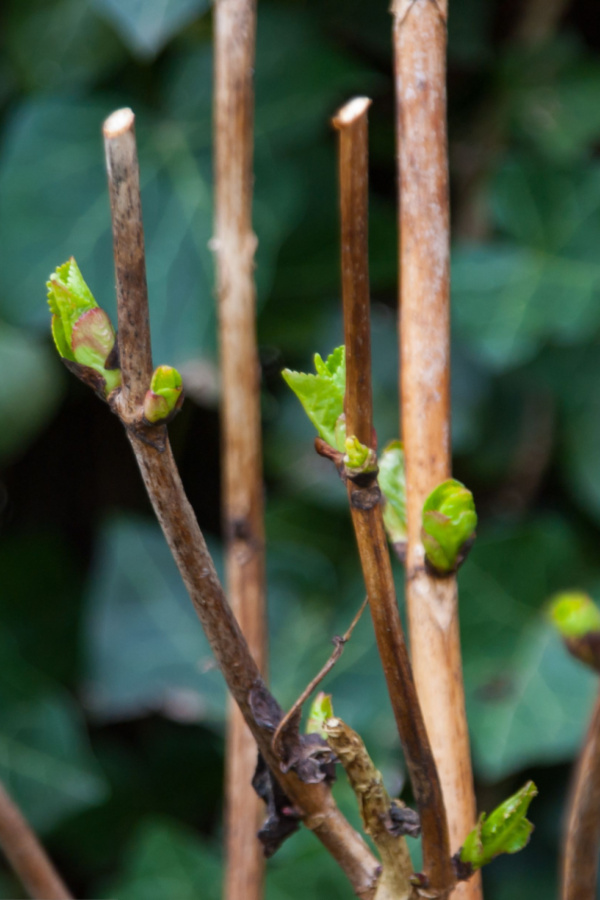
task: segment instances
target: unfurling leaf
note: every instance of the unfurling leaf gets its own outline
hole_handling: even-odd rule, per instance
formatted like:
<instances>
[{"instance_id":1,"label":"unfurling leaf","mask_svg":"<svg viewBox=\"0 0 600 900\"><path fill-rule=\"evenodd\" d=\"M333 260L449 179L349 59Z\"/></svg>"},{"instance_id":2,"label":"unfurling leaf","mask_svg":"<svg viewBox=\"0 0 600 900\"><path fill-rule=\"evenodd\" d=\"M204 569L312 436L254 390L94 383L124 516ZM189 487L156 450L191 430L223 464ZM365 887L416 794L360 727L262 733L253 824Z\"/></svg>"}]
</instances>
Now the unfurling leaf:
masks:
<instances>
[{"instance_id":1,"label":"unfurling leaf","mask_svg":"<svg viewBox=\"0 0 600 900\"><path fill-rule=\"evenodd\" d=\"M550 617L558 630L571 654L596 670L600 672L600 611L590 597L582 592L566 592L555 596L551 602L550 609Z\"/></svg>"},{"instance_id":2,"label":"unfurling leaf","mask_svg":"<svg viewBox=\"0 0 600 900\"><path fill-rule=\"evenodd\" d=\"M318 733L321 737L326 738L326 734L324 730L324 724L328 719L333 717L332 697L321 690L316 696L310 708L309 714L306 725L306 734Z\"/></svg>"},{"instance_id":3,"label":"unfurling leaf","mask_svg":"<svg viewBox=\"0 0 600 900\"><path fill-rule=\"evenodd\" d=\"M183 402L183 388L181 376L177 370L168 366L160 366L154 371L151 382L150 389L146 394L144 401L144 418L148 423L155 424L169 420L180 408Z\"/></svg>"},{"instance_id":4,"label":"unfurling leaf","mask_svg":"<svg viewBox=\"0 0 600 900\"><path fill-rule=\"evenodd\" d=\"M333 351L325 362L318 353L314 358L316 374L301 373L285 369L282 373L283 378L299 399L308 417L315 427L320 437L333 447L341 452L345 452L345 430L342 426L345 388L345 347L341 346Z\"/></svg>"},{"instance_id":5,"label":"unfurling leaf","mask_svg":"<svg viewBox=\"0 0 600 900\"><path fill-rule=\"evenodd\" d=\"M73 257L58 267L47 282L49 307L52 313L52 333L57 350L62 358L99 374L104 381L104 392L106 397L122 383L120 369L111 367L109 360L115 348L116 337L109 317L97 304L82 276Z\"/></svg>"},{"instance_id":6,"label":"unfurling leaf","mask_svg":"<svg viewBox=\"0 0 600 900\"><path fill-rule=\"evenodd\" d=\"M502 853L512 854L519 851L527 844L533 828L532 823L525 818L530 802L538 792L534 783L530 780L516 793L499 806L488 816L482 813L476 827L470 832L457 856L460 863L469 865L472 870L477 870Z\"/></svg>"},{"instance_id":7,"label":"unfurling leaf","mask_svg":"<svg viewBox=\"0 0 600 900\"><path fill-rule=\"evenodd\" d=\"M427 560L432 568L440 574L448 574L454 572L463 560L474 538L477 519L472 493L460 482L452 478L438 485L425 501L422 516L422 539L425 549Z\"/></svg>"},{"instance_id":8,"label":"unfurling leaf","mask_svg":"<svg viewBox=\"0 0 600 900\"><path fill-rule=\"evenodd\" d=\"M394 546L405 544L407 535L406 510L406 490L405 467L403 444L399 441L392 441L384 449L379 459L379 467L378 480L385 502L383 510L383 519L389 539Z\"/></svg>"}]
</instances>

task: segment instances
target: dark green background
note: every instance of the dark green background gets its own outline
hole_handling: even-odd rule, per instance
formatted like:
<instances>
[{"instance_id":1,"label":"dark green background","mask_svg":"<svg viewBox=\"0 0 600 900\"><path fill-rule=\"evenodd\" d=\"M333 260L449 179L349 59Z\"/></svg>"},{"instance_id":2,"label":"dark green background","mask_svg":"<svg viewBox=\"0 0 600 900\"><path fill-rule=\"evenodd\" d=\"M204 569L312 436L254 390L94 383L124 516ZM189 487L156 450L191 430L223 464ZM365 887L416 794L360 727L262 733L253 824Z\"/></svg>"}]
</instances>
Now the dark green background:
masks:
<instances>
[{"instance_id":1,"label":"dark green background","mask_svg":"<svg viewBox=\"0 0 600 900\"><path fill-rule=\"evenodd\" d=\"M216 396L211 191L211 15L206 0L9 0L1 12L0 290L0 775L22 804L78 898L215 900L220 894L223 685L152 516L121 428L108 409L63 370L49 342L44 283L50 271L73 253L98 300L114 313L111 243L100 130L102 119L117 106L131 105L137 114L155 361L182 367L190 399L170 430L187 489L217 557L219 552L219 444ZM449 118L453 213L453 423L455 474L473 489L480 515L479 538L460 576L465 679L480 809L488 809L531 776L541 790L530 811L537 830L526 852L494 863L484 875L488 900L542 900L554 896L559 840L569 769L584 732L596 679L568 658L546 622L544 607L551 593L570 586L587 589L600 600L600 25L596 0L567 1L560 25L541 42L519 27L532 0L450 0ZM395 188L390 24L386 0L260 0L256 76L256 204L267 514L272 683L280 703L288 706L329 653L331 636L347 626L363 594L342 487L312 451L312 430L278 375L283 366L308 368L313 351L326 353L340 342L335 147L328 117L355 92L371 95L371 259L376 420L380 443L397 436L396 265ZM335 709L363 734L393 793L404 785L403 766L366 616L325 687L333 692ZM268 864L268 900L350 898L351 888L310 835L300 833ZM1 869L0 898L22 897L9 871ZM342 779L335 792L352 816L352 800Z\"/></svg>"}]
</instances>

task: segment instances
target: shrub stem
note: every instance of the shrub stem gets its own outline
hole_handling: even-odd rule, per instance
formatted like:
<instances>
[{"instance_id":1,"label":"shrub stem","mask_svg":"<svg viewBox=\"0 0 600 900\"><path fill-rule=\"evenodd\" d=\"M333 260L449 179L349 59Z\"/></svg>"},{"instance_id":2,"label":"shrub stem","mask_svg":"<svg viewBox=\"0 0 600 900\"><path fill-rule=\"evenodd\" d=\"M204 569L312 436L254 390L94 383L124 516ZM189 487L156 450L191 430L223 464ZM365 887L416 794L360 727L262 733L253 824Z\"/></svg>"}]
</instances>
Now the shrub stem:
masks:
<instances>
[{"instance_id":1,"label":"shrub stem","mask_svg":"<svg viewBox=\"0 0 600 900\"><path fill-rule=\"evenodd\" d=\"M423 839L423 863L429 886L443 896L455 882L450 857L446 818L440 785L418 701L398 609L390 559L383 523L380 493L375 472L347 479L351 514L379 652L397 726L421 819ZM345 411L347 436L357 436L360 442L373 449L370 328L370 308L368 266L368 149L367 110L370 103L366 98L357 98L346 105L333 120L339 132L339 171L341 210L342 285L346 355L346 378Z\"/></svg>"},{"instance_id":2,"label":"shrub stem","mask_svg":"<svg viewBox=\"0 0 600 900\"><path fill-rule=\"evenodd\" d=\"M252 230L253 145L253 76L255 48L256 0L216 0L214 18L215 93L214 98L215 237L212 243L215 252L219 301L221 382L222 386L221 421L224 471L222 504L226 546L227 593L232 608L260 671L266 673L266 631L262 462L260 410L260 369L256 342L254 264L256 238ZM263 893L264 859L256 833L263 810L251 784L256 764L256 745L235 703L229 702L226 754L226 848L227 864L224 895L229 900L259 900Z\"/></svg>"},{"instance_id":3,"label":"shrub stem","mask_svg":"<svg viewBox=\"0 0 600 900\"><path fill-rule=\"evenodd\" d=\"M2 784L0 784L0 845L10 865L31 897L37 900L71 900L72 896L57 873L36 836Z\"/></svg>"},{"instance_id":4,"label":"shrub stem","mask_svg":"<svg viewBox=\"0 0 600 900\"><path fill-rule=\"evenodd\" d=\"M271 714L283 714L275 700L269 693L225 595L191 506L185 494L164 427L147 429L145 435L129 424L139 421L139 410L133 403L132 389L119 397L113 407L124 424L152 505L217 662L266 763L308 828L314 832L345 872L357 896L369 900L373 896L379 872L377 862L362 838L351 826L336 806L329 789L324 783L305 784L291 771L283 773L271 747L273 729L253 710L252 697L260 696ZM123 384L137 376L151 356L149 331L140 331L129 352L122 354L121 365ZM143 291L128 292L121 284L117 287L119 327L122 320L147 320L147 294ZM113 221L114 240L137 242L141 226L141 206L139 199L139 181L133 178L127 190L138 191L137 202L132 206L140 210L139 222L130 219L131 234L119 230L120 220ZM116 189L111 180L121 181L131 177L132 167L120 169L114 163L108 170L110 193ZM116 275L127 283L130 276L116 265ZM145 311L122 308L132 304L143 305ZM118 155L109 147L107 153L114 162ZM161 440L153 440L154 432L160 432ZM133 135L133 115L129 127Z\"/></svg>"},{"instance_id":5,"label":"shrub stem","mask_svg":"<svg viewBox=\"0 0 600 900\"><path fill-rule=\"evenodd\" d=\"M591 900L596 894L600 839L600 693L598 694L583 749L576 769L569 808L567 824L567 830L562 871L562 900Z\"/></svg>"},{"instance_id":6,"label":"shrub stem","mask_svg":"<svg viewBox=\"0 0 600 900\"><path fill-rule=\"evenodd\" d=\"M401 414L406 466L407 515L408 533L406 573L406 590L412 655L416 684L444 793L452 850L457 850L475 823L475 804L462 676L456 578L435 579L424 570L424 551L420 536L423 501L435 487L450 476L449 219L445 70L447 3L443 0L395 0L393 6L396 91L400 245L400 298ZM474 900L482 895L478 875L457 887L453 897Z\"/></svg>"}]
</instances>

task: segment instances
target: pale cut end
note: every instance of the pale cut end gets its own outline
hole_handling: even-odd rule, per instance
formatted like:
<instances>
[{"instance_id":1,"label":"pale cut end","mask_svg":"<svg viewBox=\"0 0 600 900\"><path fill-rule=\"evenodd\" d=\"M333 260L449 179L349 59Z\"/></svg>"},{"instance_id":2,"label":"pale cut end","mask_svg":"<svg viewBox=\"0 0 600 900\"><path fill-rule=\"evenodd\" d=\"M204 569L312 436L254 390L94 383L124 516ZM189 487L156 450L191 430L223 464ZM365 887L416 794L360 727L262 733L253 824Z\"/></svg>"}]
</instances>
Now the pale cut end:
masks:
<instances>
[{"instance_id":1,"label":"pale cut end","mask_svg":"<svg viewBox=\"0 0 600 900\"><path fill-rule=\"evenodd\" d=\"M356 97L343 106L332 120L334 127L340 129L351 125L359 119L365 114L372 102L370 98L364 97Z\"/></svg>"},{"instance_id":2,"label":"pale cut end","mask_svg":"<svg viewBox=\"0 0 600 900\"><path fill-rule=\"evenodd\" d=\"M135 121L135 116L133 112L130 108L122 108L112 113L105 121L103 127L103 133L106 139L112 139L120 136L126 132L132 129Z\"/></svg>"}]
</instances>

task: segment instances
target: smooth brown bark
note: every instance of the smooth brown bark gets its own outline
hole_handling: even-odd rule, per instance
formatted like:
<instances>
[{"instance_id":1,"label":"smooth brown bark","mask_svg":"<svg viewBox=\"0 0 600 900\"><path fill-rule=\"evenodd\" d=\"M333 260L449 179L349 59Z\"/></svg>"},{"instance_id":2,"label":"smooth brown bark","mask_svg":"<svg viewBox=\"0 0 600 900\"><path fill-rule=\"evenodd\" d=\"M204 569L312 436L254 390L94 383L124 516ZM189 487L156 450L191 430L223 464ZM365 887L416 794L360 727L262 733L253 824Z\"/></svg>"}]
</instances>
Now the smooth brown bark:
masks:
<instances>
[{"instance_id":1,"label":"smooth brown bark","mask_svg":"<svg viewBox=\"0 0 600 900\"><path fill-rule=\"evenodd\" d=\"M576 770L568 813L567 830L562 870L561 900L593 900L596 896L598 868L600 849L600 693L596 701L583 749Z\"/></svg>"},{"instance_id":2,"label":"smooth brown bark","mask_svg":"<svg viewBox=\"0 0 600 900\"><path fill-rule=\"evenodd\" d=\"M121 391L112 401L112 407L124 424L141 472L146 489L170 549L225 680L267 764L307 827L314 832L346 873L357 896L371 900L378 878L378 864L364 841L339 811L328 787L322 783L309 785L300 781L293 771L283 773L271 748L272 728L262 722L252 709L251 699L258 696L271 711L277 710L276 701L269 693L225 595L192 509L186 496L171 452L165 427L139 428L140 412L133 402L131 391ZM120 344L125 343L121 355L123 383L145 368L151 359L149 335L125 329L119 336ZM117 288L119 307L133 302L147 306L147 297L141 292L129 293ZM128 170L120 171L113 166L109 171L109 179L124 179ZM136 240L137 227L132 211L127 210L132 229L132 240ZM143 313L131 311L133 320L144 319ZM128 315L119 308L119 322ZM132 209L141 209L138 196ZM117 234L120 239L127 240L126 235Z\"/></svg>"},{"instance_id":3,"label":"smooth brown bark","mask_svg":"<svg viewBox=\"0 0 600 900\"><path fill-rule=\"evenodd\" d=\"M362 474L354 479L347 468L350 509L378 647L392 706L421 819L423 842L423 866L431 888L444 896L455 881L450 856L446 818L440 785L418 701L400 619L375 472ZM339 132L339 167L342 249L342 287L346 357L345 415L347 435L356 437L373 450L370 327L370 308L368 266L368 147L367 112L369 101L359 97L345 106L333 121Z\"/></svg>"},{"instance_id":4,"label":"smooth brown bark","mask_svg":"<svg viewBox=\"0 0 600 900\"><path fill-rule=\"evenodd\" d=\"M229 600L255 661L264 675L266 664L266 633L262 462L260 416L260 371L256 341L254 265L255 237L252 230L253 88L256 18L256 0L216 0L214 16L215 93L214 97L215 235L212 245L215 251L219 305L220 337L222 459L224 467L222 506L226 545L227 589ZM256 764L256 744L234 702L229 704L226 759L226 849L227 865L224 894L227 900L259 900L263 893L264 859L256 833L262 810L251 783Z\"/></svg>"},{"instance_id":5,"label":"smooth brown bark","mask_svg":"<svg viewBox=\"0 0 600 900\"><path fill-rule=\"evenodd\" d=\"M2 784L0 784L0 845L11 867L31 897L37 900L71 900L72 896L57 873L36 836L7 792Z\"/></svg>"},{"instance_id":6,"label":"smooth brown bark","mask_svg":"<svg viewBox=\"0 0 600 900\"><path fill-rule=\"evenodd\" d=\"M475 804L463 689L455 578L437 579L424 572L424 550L420 539L422 503L435 486L450 476L449 319L449 218L445 70L447 5L433 0L397 0L393 6L400 210L400 284L401 414L406 466L408 531L406 577L406 589L413 665L417 688L442 785L453 851L457 850L475 823ZM457 886L452 897L474 900L482 895L479 875Z\"/></svg>"}]
</instances>

